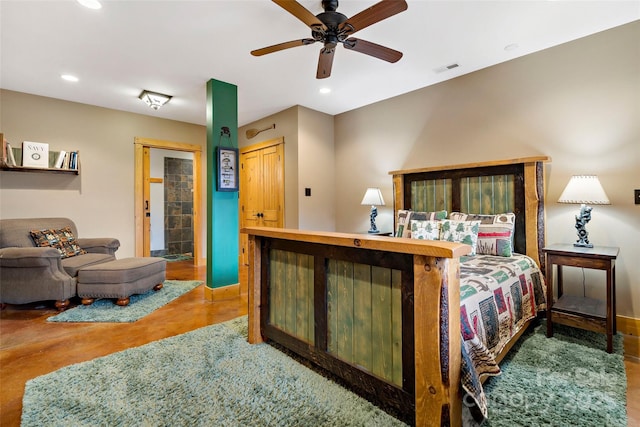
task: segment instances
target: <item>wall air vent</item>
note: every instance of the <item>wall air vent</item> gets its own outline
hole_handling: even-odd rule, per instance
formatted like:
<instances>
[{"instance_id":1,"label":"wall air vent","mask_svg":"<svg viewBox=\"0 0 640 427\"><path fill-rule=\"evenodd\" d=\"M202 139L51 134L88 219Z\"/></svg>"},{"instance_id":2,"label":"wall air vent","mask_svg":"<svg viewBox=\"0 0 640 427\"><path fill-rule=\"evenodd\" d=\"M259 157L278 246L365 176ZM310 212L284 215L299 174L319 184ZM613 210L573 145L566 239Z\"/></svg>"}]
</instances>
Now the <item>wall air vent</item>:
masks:
<instances>
[{"instance_id":1,"label":"wall air vent","mask_svg":"<svg viewBox=\"0 0 640 427\"><path fill-rule=\"evenodd\" d=\"M455 63L448 65L439 67L433 70L437 73L441 73L459 67L459 64Z\"/></svg>"}]
</instances>

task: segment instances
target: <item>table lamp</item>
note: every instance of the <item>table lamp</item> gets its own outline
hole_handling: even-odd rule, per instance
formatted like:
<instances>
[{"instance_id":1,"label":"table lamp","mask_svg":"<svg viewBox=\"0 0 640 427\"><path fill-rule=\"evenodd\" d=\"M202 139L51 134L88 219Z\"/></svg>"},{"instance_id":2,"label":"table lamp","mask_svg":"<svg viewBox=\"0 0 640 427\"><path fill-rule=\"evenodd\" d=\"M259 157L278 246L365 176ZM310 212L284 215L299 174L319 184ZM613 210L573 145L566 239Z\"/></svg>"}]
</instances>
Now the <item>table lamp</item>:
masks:
<instances>
[{"instance_id":1,"label":"table lamp","mask_svg":"<svg viewBox=\"0 0 640 427\"><path fill-rule=\"evenodd\" d=\"M590 222L592 208L586 204L608 205L610 202L597 176L591 175L573 175L557 202L561 203L581 204L580 212L576 216L576 222L575 227L577 231L578 239L573 246L580 247L592 248L593 246L588 239L588 233L585 228L586 223Z\"/></svg>"},{"instance_id":2,"label":"table lamp","mask_svg":"<svg viewBox=\"0 0 640 427\"><path fill-rule=\"evenodd\" d=\"M385 205L383 197L381 192L379 188L368 188L362 200L361 205L371 205L370 222L370 229L367 233L379 233L375 223L375 219L377 215L377 210L376 206L383 206Z\"/></svg>"}]
</instances>

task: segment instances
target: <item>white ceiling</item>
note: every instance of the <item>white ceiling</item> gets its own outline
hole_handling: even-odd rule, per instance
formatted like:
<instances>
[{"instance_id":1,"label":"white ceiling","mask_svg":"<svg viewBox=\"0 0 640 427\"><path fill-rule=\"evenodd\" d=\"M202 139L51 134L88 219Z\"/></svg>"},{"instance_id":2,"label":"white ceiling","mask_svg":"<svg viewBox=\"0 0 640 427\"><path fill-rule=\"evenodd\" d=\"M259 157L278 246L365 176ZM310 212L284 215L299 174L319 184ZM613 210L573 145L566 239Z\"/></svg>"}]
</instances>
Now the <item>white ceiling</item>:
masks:
<instances>
[{"instance_id":1,"label":"white ceiling","mask_svg":"<svg viewBox=\"0 0 640 427\"><path fill-rule=\"evenodd\" d=\"M211 78L238 85L238 114L240 126L295 105L300 105L334 115L556 45L640 19L640 0L571 1L514 0L504 1L480 0L408 0L408 10L355 33L357 37L401 51L405 54L399 62L392 64L338 46L331 77L322 81L315 78L320 43L298 47L260 57L249 55L251 50L282 42L310 37L310 30L303 23L269 0L211 0L205 1L103 0L103 9L91 11L72 0L35 1L27 0L0 0L0 87L12 90L204 125L206 121L206 82ZM174 95L172 101L157 112L136 98L143 89ZM376 0L342 0L337 11L351 16L374 4ZM299 0L313 14L322 13L321 0ZM64 72L79 76L79 83L70 83L59 78ZM434 70L458 62L459 68L440 73ZM321 87L332 88L330 95L318 94ZM519 45L516 50L504 50L510 43Z\"/></svg>"}]
</instances>

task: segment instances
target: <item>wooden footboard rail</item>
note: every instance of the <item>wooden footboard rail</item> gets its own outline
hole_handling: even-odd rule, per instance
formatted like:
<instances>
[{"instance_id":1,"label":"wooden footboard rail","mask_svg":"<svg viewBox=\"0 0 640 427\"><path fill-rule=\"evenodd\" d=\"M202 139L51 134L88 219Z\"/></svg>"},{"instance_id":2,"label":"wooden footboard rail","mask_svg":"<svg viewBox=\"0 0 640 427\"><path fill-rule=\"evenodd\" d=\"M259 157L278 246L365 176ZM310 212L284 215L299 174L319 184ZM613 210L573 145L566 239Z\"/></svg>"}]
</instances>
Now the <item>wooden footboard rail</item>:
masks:
<instances>
[{"instance_id":1,"label":"wooden footboard rail","mask_svg":"<svg viewBox=\"0 0 640 427\"><path fill-rule=\"evenodd\" d=\"M391 411L405 421L416 426L461 424L460 363L459 257L469 252L469 245L438 241L425 241L379 236L252 227L241 230L249 236L249 343L273 341L337 376L355 392Z\"/></svg>"}]
</instances>

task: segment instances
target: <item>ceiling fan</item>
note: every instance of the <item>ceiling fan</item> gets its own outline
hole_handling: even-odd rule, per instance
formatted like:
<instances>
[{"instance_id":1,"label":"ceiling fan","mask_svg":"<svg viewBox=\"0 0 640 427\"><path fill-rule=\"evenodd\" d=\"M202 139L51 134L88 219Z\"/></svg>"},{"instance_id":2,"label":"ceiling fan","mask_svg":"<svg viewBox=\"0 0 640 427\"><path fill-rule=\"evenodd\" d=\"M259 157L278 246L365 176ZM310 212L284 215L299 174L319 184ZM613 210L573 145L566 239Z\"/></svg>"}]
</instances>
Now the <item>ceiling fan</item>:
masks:
<instances>
[{"instance_id":1,"label":"ceiling fan","mask_svg":"<svg viewBox=\"0 0 640 427\"><path fill-rule=\"evenodd\" d=\"M347 49L362 53L393 63L397 62L402 56L401 52L364 40L350 37L356 32L407 9L407 3L403 0L383 0L349 18L343 14L336 11L338 4L338 0L322 0L322 5L324 12L314 16L311 12L295 0L271 0L311 28L311 37L278 44L255 50L250 53L256 57L290 48L321 42L325 45L320 52L316 78L322 79L330 76L336 47L340 43Z\"/></svg>"}]
</instances>

